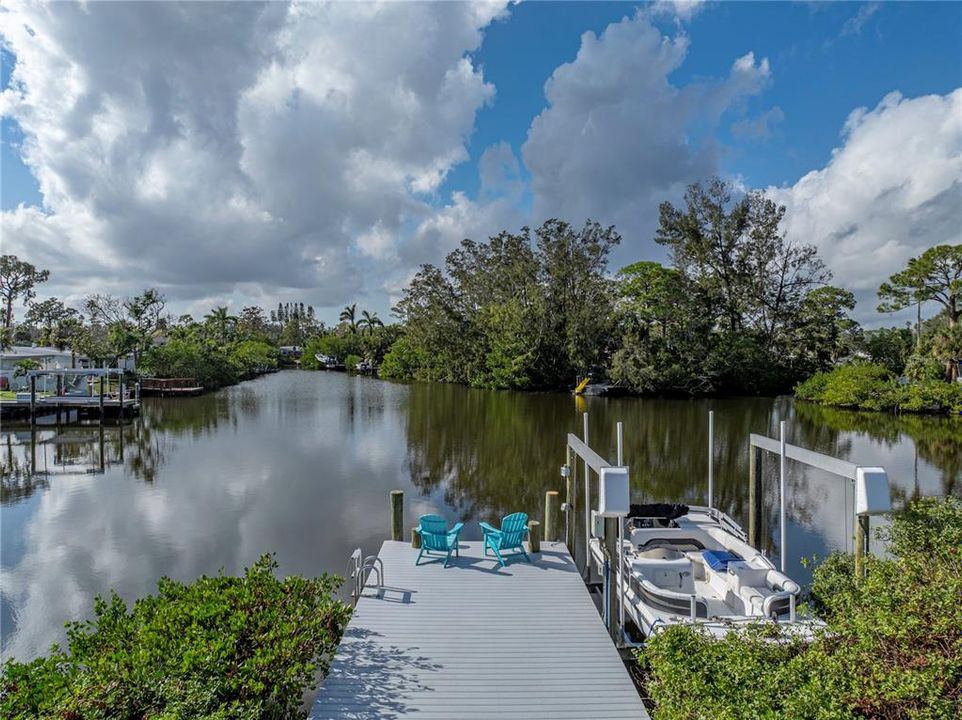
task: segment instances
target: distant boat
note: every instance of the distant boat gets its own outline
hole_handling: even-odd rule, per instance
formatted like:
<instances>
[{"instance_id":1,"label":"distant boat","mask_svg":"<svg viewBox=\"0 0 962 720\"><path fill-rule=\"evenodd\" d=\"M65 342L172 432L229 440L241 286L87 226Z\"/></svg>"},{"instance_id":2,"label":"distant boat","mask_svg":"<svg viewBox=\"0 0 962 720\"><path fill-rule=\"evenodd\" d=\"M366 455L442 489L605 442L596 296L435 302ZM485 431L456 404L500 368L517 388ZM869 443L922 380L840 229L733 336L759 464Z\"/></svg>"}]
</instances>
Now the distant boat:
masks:
<instances>
[{"instance_id":1,"label":"distant boat","mask_svg":"<svg viewBox=\"0 0 962 720\"><path fill-rule=\"evenodd\" d=\"M373 362L369 360L363 360L358 362L355 368L357 372L365 374L373 374L375 371L375 367Z\"/></svg>"},{"instance_id":2,"label":"distant boat","mask_svg":"<svg viewBox=\"0 0 962 720\"><path fill-rule=\"evenodd\" d=\"M572 393L577 396L603 396L610 397L619 396L627 394L627 390L625 387L606 383L597 383L591 382L589 378L585 378L576 387Z\"/></svg>"},{"instance_id":3,"label":"distant boat","mask_svg":"<svg viewBox=\"0 0 962 720\"><path fill-rule=\"evenodd\" d=\"M318 362L323 370L327 370L342 371L346 369L345 364L338 362L335 358L318 353L317 352L314 357Z\"/></svg>"}]
</instances>

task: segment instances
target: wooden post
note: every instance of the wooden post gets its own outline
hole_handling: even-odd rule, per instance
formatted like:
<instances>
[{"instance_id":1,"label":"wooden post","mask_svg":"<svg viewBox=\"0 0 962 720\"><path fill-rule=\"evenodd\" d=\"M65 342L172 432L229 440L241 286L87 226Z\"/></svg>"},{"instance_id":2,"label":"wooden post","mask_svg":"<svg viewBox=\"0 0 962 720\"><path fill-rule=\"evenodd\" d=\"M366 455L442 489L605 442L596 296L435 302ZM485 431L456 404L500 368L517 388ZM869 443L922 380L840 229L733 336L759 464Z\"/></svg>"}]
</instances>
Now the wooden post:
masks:
<instances>
[{"instance_id":1,"label":"wooden post","mask_svg":"<svg viewBox=\"0 0 962 720\"><path fill-rule=\"evenodd\" d=\"M414 549L421 549L421 537L417 530L418 530L417 526L411 527L411 547Z\"/></svg>"},{"instance_id":2,"label":"wooden post","mask_svg":"<svg viewBox=\"0 0 962 720\"><path fill-rule=\"evenodd\" d=\"M141 384L139 381L135 383L135 400L138 404L140 400L141 388Z\"/></svg>"},{"instance_id":3,"label":"wooden post","mask_svg":"<svg viewBox=\"0 0 962 720\"><path fill-rule=\"evenodd\" d=\"M99 381L99 422L103 426L105 410L105 405L104 382L105 376L100 376Z\"/></svg>"},{"instance_id":4,"label":"wooden post","mask_svg":"<svg viewBox=\"0 0 962 720\"><path fill-rule=\"evenodd\" d=\"M864 557L868 552L870 535L869 535L870 519L868 515L857 515L857 526L855 532L855 572L857 580L863 578L865 573L864 564Z\"/></svg>"},{"instance_id":5,"label":"wooden post","mask_svg":"<svg viewBox=\"0 0 962 720\"><path fill-rule=\"evenodd\" d=\"M99 430L99 438L100 460L100 471L104 472L106 467L105 446L105 432L102 421Z\"/></svg>"},{"instance_id":6,"label":"wooden post","mask_svg":"<svg viewBox=\"0 0 962 720\"><path fill-rule=\"evenodd\" d=\"M120 403L119 408L121 425L125 416L125 407L124 403L125 385L123 378L121 378L119 382L119 399Z\"/></svg>"},{"instance_id":7,"label":"wooden post","mask_svg":"<svg viewBox=\"0 0 962 720\"><path fill-rule=\"evenodd\" d=\"M37 464L36 451L37 441L36 434L37 432L35 427L31 427L30 434L30 471L31 475L35 476L37 472Z\"/></svg>"},{"instance_id":8,"label":"wooden post","mask_svg":"<svg viewBox=\"0 0 962 720\"><path fill-rule=\"evenodd\" d=\"M760 549L761 523L763 459L763 450L758 447L750 446L749 467L749 515L748 522L749 526L748 541L753 548Z\"/></svg>"},{"instance_id":9,"label":"wooden post","mask_svg":"<svg viewBox=\"0 0 962 720\"><path fill-rule=\"evenodd\" d=\"M529 538L529 551L532 553L541 553L541 526L539 522L533 520L528 522Z\"/></svg>"},{"instance_id":10,"label":"wooden post","mask_svg":"<svg viewBox=\"0 0 962 720\"><path fill-rule=\"evenodd\" d=\"M391 498L392 517L391 524L391 539L395 541L402 541L403 528L403 491L399 490L392 490L390 494Z\"/></svg>"},{"instance_id":11,"label":"wooden post","mask_svg":"<svg viewBox=\"0 0 962 720\"><path fill-rule=\"evenodd\" d=\"M559 505L559 493L556 491L547 491L545 495L544 542L554 542L558 539L557 530L557 520Z\"/></svg>"},{"instance_id":12,"label":"wooden post","mask_svg":"<svg viewBox=\"0 0 962 720\"><path fill-rule=\"evenodd\" d=\"M33 426L36 422L36 376L32 375L30 377L30 421Z\"/></svg>"}]
</instances>

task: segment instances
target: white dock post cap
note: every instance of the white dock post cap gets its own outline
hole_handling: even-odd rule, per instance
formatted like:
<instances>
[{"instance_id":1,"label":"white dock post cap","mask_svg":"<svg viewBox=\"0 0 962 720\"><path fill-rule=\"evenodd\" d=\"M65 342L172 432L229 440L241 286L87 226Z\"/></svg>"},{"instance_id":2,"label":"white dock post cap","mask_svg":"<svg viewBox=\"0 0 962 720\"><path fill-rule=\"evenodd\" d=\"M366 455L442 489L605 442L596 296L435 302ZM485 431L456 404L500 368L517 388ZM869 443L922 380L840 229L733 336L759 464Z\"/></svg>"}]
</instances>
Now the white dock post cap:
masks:
<instances>
[{"instance_id":1,"label":"white dock post cap","mask_svg":"<svg viewBox=\"0 0 962 720\"><path fill-rule=\"evenodd\" d=\"M630 508L629 476L627 467L601 467L599 474L600 481L599 490L599 515L606 517L623 517L628 515Z\"/></svg>"},{"instance_id":2,"label":"white dock post cap","mask_svg":"<svg viewBox=\"0 0 962 720\"><path fill-rule=\"evenodd\" d=\"M891 506L888 476L883 467L857 467L856 472L856 494L855 511L857 515L866 515L886 513L891 511Z\"/></svg>"}]
</instances>

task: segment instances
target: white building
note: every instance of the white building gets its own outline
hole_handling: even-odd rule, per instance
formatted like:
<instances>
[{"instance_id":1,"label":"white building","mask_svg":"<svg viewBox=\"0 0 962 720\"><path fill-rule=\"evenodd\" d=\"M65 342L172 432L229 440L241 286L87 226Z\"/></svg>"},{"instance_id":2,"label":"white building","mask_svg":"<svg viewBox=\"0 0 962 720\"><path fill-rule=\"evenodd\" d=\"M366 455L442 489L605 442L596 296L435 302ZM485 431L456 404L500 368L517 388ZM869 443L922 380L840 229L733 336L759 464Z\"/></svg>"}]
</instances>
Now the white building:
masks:
<instances>
[{"instance_id":1,"label":"white building","mask_svg":"<svg viewBox=\"0 0 962 720\"><path fill-rule=\"evenodd\" d=\"M0 390L21 390L29 387L29 381L26 376L15 377L17 365L25 360L33 360L39 364L39 369L47 370L71 368L85 368L90 366L89 358L83 355L74 353L70 350L60 350L54 347L28 346L14 346L5 350L0 351Z\"/></svg>"}]
</instances>

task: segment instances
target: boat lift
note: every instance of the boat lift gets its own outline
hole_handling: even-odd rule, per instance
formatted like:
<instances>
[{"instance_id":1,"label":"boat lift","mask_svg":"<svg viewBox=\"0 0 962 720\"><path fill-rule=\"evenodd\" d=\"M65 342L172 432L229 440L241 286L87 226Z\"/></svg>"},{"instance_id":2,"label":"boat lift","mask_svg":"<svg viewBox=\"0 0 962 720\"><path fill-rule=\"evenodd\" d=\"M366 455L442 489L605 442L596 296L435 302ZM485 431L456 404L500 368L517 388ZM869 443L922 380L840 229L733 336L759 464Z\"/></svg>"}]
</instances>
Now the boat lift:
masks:
<instances>
[{"instance_id":1,"label":"boat lift","mask_svg":"<svg viewBox=\"0 0 962 720\"><path fill-rule=\"evenodd\" d=\"M575 496L577 480L577 458L582 459L584 483L585 540L585 581L591 580L591 551L590 546L592 521L590 472L594 471L598 475L599 501L596 516L605 519L605 549L606 559L603 574L604 600L604 619L610 635L618 648L627 645L624 633L624 572L617 573L618 593L611 593L610 571L616 561L619 568L623 566L623 545L624 521L630 510L630 495L629 468L623 464L623 422L617 422L617 462L613 465L588 446L588 413L583 413L583 440L573 433L567 435L566 463L561 470L562 476L570 480L568 497L573 500ZM570 502L565 504L566 516L572 509ZM571 543L570 530L565 534ZM617 626L612 620L617 616Z\"/></svg>"},{"instance_id":2,"label":"boat lift","mask_svg":"<svg viewBox=\"0 0 962 720\"><path fill-rule=\"evenodd\" d=\"M877 466L862 466L834 457L786 443L786 421L779 421L779 440L754 433L750 434L750 506L749 511L750 521L749 544L758 547L760 533L761 489L763 458L763 451L779 455L779 512L780 534L779 554L781 572L785 572L787 560L787 524L786 515L787 493L786 484L788 459L849 480L855 484L855 499L854 514L860 529L855 533L855 551L856 573L862 575L864 553L868 553L869 539L869 519L871 515L883 514L891 511L891 506L888 476L884 468Z\"/></svg>"},{"instance_id":3,"label":"boat lift","mask_svg":"<svg viewBox=\"0 0 962 720\"><path fill-rule=\"evenodd\" d=\"M572 433L567 434L566 462L560 470L568 485L567 501L563 507L566 519L566 541L573 549L575 536L568 521L577 492L577 459L581 460L584 481L585 561L584 580L591 581L591 544L593 524L591 502L591 470L598 476L598 508L593 515L604 520L604 621L617 647L635 645L625 633L624 571L616 573L617 593L611 593L612 567L623 568L624 521L630 511L629 468L623 462L623 422L616 424L616 463L610 463L589 446L588 413L583 413L583 439ZM786 443L786 421L780 421L780 436L778 440L754 433L750 434L750 531L748 536L729 516L714 506L714 411L709 411L708 448L708 514L725 527L743 538L754 547L759 548L761 496L762 452L766 451L779 454L780 570L785 573L787 561L787 461L792 460L852 480L855 485L855 514L861 530L856 537L856 571L861 574L864 554L868 549L869 515L890 512L888 473L881 467L859 465ZM617 626L611 621L617 616Z\"/></svg>"}]
</instances>

